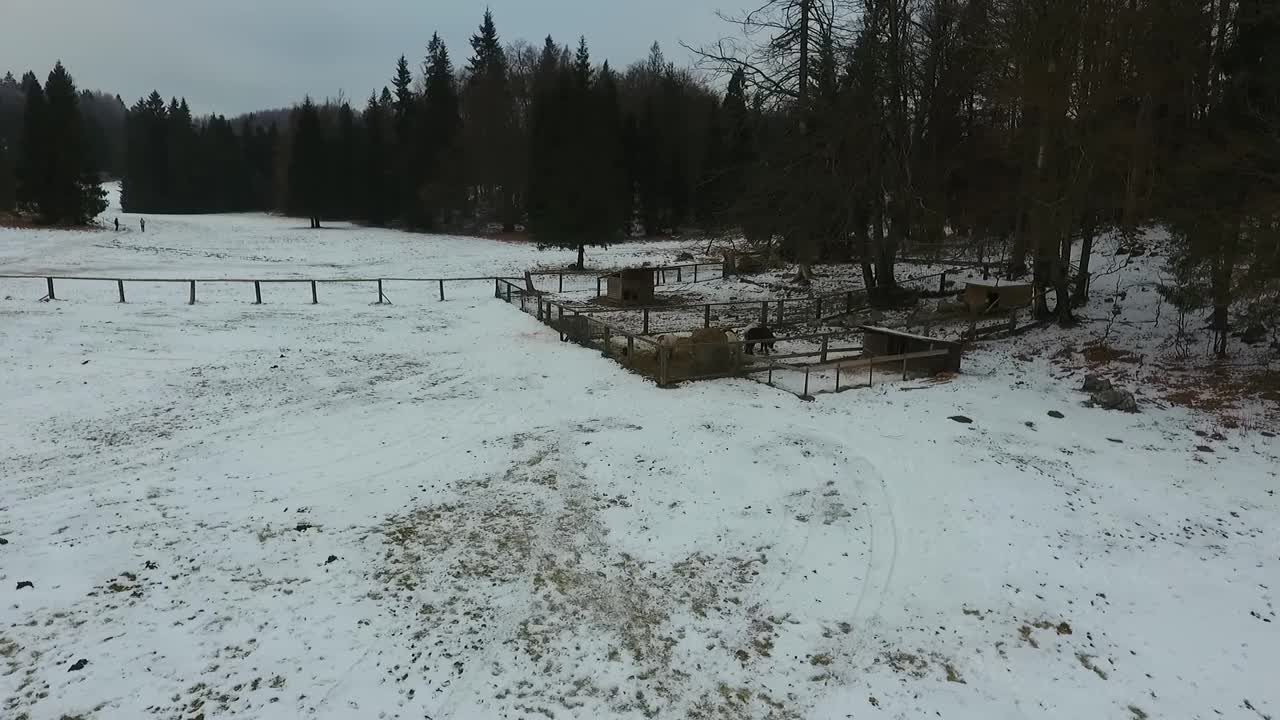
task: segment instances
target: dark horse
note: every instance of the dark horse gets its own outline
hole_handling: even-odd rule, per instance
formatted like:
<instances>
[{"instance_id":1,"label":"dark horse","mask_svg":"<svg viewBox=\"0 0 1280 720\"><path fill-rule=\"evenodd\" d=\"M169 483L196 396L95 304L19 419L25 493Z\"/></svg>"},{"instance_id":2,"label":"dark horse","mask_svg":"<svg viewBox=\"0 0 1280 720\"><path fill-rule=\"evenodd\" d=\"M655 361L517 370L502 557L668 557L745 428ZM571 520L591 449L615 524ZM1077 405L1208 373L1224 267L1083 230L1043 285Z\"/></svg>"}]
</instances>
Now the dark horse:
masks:
<instances>
[{"instance_id":1,"label":"dark horse","mask_svg":"<svg viewBox=\"0 0 1280 720\"><path fill-rule=\"evenodd\" d=\"M754 346L758 342L760 346L761 355L767 355L774 349L775 341L775 336L771 330L766 326L759 326L747 329L744 336L745 342L745 352L750 355L754 355Z\"/></svg>"}]
</instances>

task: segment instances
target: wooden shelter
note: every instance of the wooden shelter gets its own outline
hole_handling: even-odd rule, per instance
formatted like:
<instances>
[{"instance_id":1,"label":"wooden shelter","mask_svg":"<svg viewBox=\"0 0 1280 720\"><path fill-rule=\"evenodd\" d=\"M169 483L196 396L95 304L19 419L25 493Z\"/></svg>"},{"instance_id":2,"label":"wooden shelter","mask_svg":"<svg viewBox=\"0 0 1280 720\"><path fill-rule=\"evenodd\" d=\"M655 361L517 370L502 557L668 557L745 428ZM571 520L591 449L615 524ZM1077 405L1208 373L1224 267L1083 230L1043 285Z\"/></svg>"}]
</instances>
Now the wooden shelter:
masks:
<instances>
[{"instance_id":1,"label":"wooden shelter","mask_svg":"<svg viewBox=\"0 0 1280 720\"><path fill-rule=\"evenodd\" d=\"M654 300L655 272L652 268L634 268L622 270L607 276L607 298L615 304L624 305L645 305L652 304Z\"/></svg>"},{"instance_id":2,"label":"wooden shelter","mask_svg":"<svg viewBox=\"0 0 1280 720\"><path fill-rule=\"evenodd\" d=\"M904 369L909 368L931 375L941 372L960 372L962 349L959 343L876 326L863 325L863 355L876 357L893 356L903 356Z\"/></svg>"},{"instance_id":3,"label":"wooden shelter","mask_svg":"<svg viewBox=\"0 0 1280 720\"><path fill-rule=\"evenodd\" d=\"M1034 288L1030 283L993 280L967 280L964 296L964 303L972 314L987 314L1030 306L1034 298Z\"/></svg>"}]
</instances>

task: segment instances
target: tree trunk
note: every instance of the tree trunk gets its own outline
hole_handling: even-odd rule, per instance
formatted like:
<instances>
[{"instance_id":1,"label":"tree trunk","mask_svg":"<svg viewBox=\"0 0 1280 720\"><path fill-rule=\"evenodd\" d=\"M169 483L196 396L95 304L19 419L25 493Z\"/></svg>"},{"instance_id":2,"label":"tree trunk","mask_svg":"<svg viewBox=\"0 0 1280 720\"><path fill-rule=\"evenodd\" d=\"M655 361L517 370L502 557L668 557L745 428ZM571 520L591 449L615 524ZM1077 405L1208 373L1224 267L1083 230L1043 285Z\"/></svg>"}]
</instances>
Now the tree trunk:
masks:
<instances>
[{"instance_id":1,"label":"tree trunk","mask_svg":"<svg viewBox=\"0 0 1280 720\"><path fill-rule=\"evenodd\" d=\"M579 244L577 258L576 269L581 270L585 269L584 262L584 258L585 248L584 244Z\"/></svg>"},{"instance_id":2,"label":"tree trunk","mask_svg":"<svg viewBox=\"0 0 1280 720\"><path fill-rule=\"evenodd\" d=\"M1082 242L1080 260L1072 305L1076 307L1081 307L1087 302L1089 286L1089 271L1092 246L1096 229L1096 218L1092 212L1086 212L1081 225Z\"/></svg>"},{"instance_id":3,"label":"tree trunk","mask_svg":"<svg viewBox=\"0 0 1280 720\"><path fill-rule=\"evenodd\" d=\"M1212 321L1212 326L1214 333L1214 352L1220 357L1226 357L1230 328L1229 313L1232 296L1231 284L1236 252L1236 247L1239 235L1239 225L1234 223L1224 226L1224 236L1218 252L1214 256L1214 264L1211 283L1214 306Z\"/></svg>"},{"instance_id":4,"label":"tree trunk","mask_svg":"<svg viewBox=\"0 0 1280 720\"><path fill-rule=\"evenodd\" d=\"M876 300L887 285L887 283L882 283L881 278L888 277L892 280L892 275L884 276L879 274L883 267L883 249L886 243L884 223L884 213L883 200L877 199L874 203L874 209L872 214L871 235L871 243L867 263L874 262L877 269L875 276L875 284L868 287L869 293L869 299Z\"/></svg>"},{"instance_id":5,"label":"tree trunk","mask_svg":"<svg viewBox=\"0 0 1280 720\"><path fill-rule=\"evenodd\" d=\"M897 249L901 246L906 234L907 230L904 208L895 200L891 210L888 231L878 253L876 274L878 287L887 290L897 287L894 272Z\"/></svg>"},{"instance_id":6,"label":"tree trunk","mask_svg":"<svg viewBox=\"0 0 1280 720\"><path fill-rule=\"evenodd\" d=\"M1076 321L1073 315L1069 274L1071 254L1071 230L1069 222L1061 235L1060 242L1060 255L1055 264L1054 273L1056 304L1056 313L1059 325L1063 327L1074 325Z\"/></svg>"},{"instance_id":7,"label":"tree trunk","mask_svg":"<svg viewBox=\"0 0 1280 720\"><path fill-rule=\"evenodd\" d=\"M872 261L872 252L866 219L860 214L855 220L855 226L853 235L857 253L861 266L864 286L869 298L876 285L875 276Z\"/></svg>"},{"instance_id":8,"label":"tree trunk","mask_svg":"<svg viewBox=\"0 0 1280 720\"><path fill-rule=\"evenodd\" d=\"M1015 221L1010 255L1008 259L1007 273L1010 278L1024 277L1027 271L1026 262L1027 248L1026 225L1025 227L1023 206L1020 198L1019 204L1015 212Z\"/></svg>"},{"instance_id":9,"label":"tree trunk","mask_svg":"<svg viewBox=\"0 0 1280 720\"><path fill-rule=\"evenodd\" d=\"M504 206L502 211L503 217L503 231L507 233L514 232L516 227L516 202L513 191L504 185L502 192Z\"/></svg>"},{"instance_id":10,"label":"tree trunk","mask_svg":"<svg viewBox=\"0 0 1280 720\"><path fill-rule=\"evenodd\" d=\"M797 275L795 279L798 283L805 285L810 285L813 277L812 268L812 262L807 260L798 261L798 268Z\"/></svg>"}]
</instances>

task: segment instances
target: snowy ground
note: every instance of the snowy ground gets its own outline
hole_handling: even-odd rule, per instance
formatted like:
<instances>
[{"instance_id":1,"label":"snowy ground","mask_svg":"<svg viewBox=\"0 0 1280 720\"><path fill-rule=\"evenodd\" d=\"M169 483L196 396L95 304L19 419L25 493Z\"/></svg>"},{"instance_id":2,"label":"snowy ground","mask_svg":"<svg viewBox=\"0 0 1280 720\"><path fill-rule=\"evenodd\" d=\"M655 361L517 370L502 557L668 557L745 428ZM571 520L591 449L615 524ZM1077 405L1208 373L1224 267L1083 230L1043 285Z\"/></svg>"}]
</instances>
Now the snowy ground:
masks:
<instances>
[{"instance_id":1,"label":"snowy ground","mask_svg":"<svg viewBox=\"0 0 1280 720\"><path fill-rule=\"evenodd\" d=\"M448 299L372 306L364 292L336 290L315 307L280 294L259 308L241 290L187 307L180 287L115 305L109 292L38 304L25 288L0 302L0 483L0 716L7 718L646 718L1263 718L1280 713L1274 668L1280 665L1278 448L1262 406L1234 428L1145 392L1136 416L1079 407L1082 356L1060 351L1106 334L1111 345L1159 346L1149 324L1033 334L969 353L963 374L943 384L889 383L806 402L752 381L716 381L662 391L597 354L566 343L477 284ZM64 270L210 276L515 272L551 257L521 245L375 231L290 229L289 219L239 216L149 219L148 234L0 232L1 271ZM664 261L670 247L632 244L599 256Z\"/></svg>"}]
</instances>

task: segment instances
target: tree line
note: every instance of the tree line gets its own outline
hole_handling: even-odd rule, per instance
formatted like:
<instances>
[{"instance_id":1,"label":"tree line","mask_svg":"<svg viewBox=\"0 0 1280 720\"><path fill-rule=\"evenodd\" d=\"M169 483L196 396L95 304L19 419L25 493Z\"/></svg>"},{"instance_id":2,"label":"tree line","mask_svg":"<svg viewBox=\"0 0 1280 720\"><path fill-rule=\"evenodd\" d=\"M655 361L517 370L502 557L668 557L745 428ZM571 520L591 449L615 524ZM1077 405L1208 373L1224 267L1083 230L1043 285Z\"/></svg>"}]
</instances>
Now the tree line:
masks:
<instances>
[{"instance_id":1,"label":"tree line","mask_svg":"<svg viewBox=\"0 0 1280 720\"><path fill-rule=\"evenodd\" d=\"M522 41L502 43L492 13L486 12L470 43L470 56L459 69L438 34L428 41L424 59L416 68L402 55L395 64L390 81L357 107L344 98L320 101L308 97L287 113L262 113L229 120L217 115L193 120L184 99L163 100L159 92L138 100L128 111L123 203L129 212L214 212L228 210L275 210L309 218L313 228L326 220L347 220L427 231L527 230L541 245L577 248L607 244L627 235L669 233L689 224L709 226L722 220L733 185L722 180L733 157L726 129L746 123L744 95L724 107L721 96L693 72L669 62L655 43L646 59L621 70L593 62L585 37L571 47L547 37L539 48Z\"/></svg>"}]
</instances>

